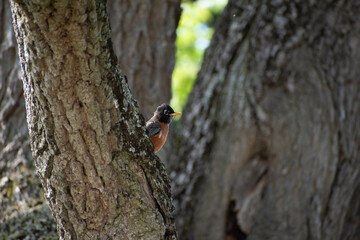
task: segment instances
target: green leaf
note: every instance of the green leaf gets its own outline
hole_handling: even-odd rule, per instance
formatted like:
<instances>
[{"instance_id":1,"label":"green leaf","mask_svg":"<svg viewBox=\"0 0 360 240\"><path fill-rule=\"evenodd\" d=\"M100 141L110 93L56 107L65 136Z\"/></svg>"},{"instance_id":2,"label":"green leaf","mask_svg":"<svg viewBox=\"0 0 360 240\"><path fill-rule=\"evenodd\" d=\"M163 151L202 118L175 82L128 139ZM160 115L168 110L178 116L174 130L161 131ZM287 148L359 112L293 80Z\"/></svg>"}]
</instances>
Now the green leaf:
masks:
<instances>
[{"instance_id":1,"label":"green leaf","mask_svg":"<svg viewBox=\"0 0 360 240\"><path fill-rule=\"evenodd\" d=\"M212 37L215 20L221 13L227 2L227 0L200 0L193 2L183 2L182 5L183 11L177 31L176 48L176 63L172 78L172 93L171 106L178 111L181 111L186 104L188 96L191 91L201 64L205 50L209 46L211 37Z\"/></svg>"}]
</instances>

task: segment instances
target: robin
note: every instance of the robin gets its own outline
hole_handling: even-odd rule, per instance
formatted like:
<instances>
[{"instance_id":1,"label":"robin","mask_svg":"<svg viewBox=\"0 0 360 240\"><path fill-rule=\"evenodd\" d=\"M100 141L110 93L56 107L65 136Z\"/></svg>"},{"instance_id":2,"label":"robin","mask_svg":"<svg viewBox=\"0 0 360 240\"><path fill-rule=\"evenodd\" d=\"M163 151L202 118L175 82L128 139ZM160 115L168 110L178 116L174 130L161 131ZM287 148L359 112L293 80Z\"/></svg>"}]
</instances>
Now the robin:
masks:
<instances>
[{"instance_id":1,"label":"robin","mask_svg":"<svg viewBox=\"0 0 360 240\"><path fill-rule=\"evenodd\" d=\"M174 117L174 116L181 115L181 112L174 112L174 110L167 104L163 104L159 106L158 106L155 112L154 113L153 117L146 122L146 128L150 138L154 146L154 152L157 153L162 147L166 141L169 129L169 126Z\"/></svg>"}]
</instances>

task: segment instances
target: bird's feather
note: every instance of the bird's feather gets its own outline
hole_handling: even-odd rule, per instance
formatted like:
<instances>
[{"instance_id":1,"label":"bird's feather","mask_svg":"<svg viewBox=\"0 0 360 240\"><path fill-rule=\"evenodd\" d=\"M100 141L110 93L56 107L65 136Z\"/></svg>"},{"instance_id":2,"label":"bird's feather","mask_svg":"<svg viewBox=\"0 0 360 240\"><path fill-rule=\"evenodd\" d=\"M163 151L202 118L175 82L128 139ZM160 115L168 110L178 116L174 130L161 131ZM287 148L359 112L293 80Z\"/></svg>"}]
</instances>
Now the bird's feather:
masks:
<instances>
[{"instance_id":1,"label":"bird's feather","mask_svg":"<svg viewBox=\"0 0 360 240\"><path fill-rule=\"evenodd\" d=\"M151 137L159 133L160 133L161 129L161 125L157 122L149 122L146 124L146 128L148 132L149 136L150 137Z\"/></svg>"}]
</instances>

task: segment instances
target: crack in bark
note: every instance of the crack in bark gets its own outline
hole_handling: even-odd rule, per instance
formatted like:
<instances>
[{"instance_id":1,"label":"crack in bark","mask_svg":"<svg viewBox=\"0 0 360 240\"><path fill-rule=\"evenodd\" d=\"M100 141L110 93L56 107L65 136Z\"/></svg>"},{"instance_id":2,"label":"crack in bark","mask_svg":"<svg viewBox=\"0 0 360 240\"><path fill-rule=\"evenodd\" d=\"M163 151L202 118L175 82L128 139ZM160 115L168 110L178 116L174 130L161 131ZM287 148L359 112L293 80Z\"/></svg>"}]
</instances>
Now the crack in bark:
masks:
<instances>
[{"instance_id":1,"label":"crack in bark","mask_svg":"<svg viewBox=\"0 0 360 240\"><path fill-rule=\"evenodd\" d=\"M15 28L19 42L20 54L25 75L24 83L27 90L29 122L34 151L40 147L34 155L37 159L40 176L46 185L47 197L58 221L61 238L80 238L86 234L91 236L114 233L123 230L114 227L121 224L105 211L90 219L89 214L95 214L109 206L119 212L124 206L128 207L131 212L125 233L146 236L157 236L164 233L171 237L176 233L169 231L170 226L162 226L169 223L171 204L170 190L164 167L152 153L150 142L145 133L144 120L140 115L122 74L116 65L116 58L112 49L104 2L96 1L85 7L86 11L82 17L75 14L85 11L80 5L64 3L64 6L47 3L34 3L28 1L20 6L12 1ZM136 173L131 162L134 158L140 164L157 205L156 210L142 200L143 196L138 185ZM120 181L124 190L131 192L128 197L124 197L118 205L112 205L112 197L116 197L117 189L113 185ZM69 10L67 19L72 19L64 28L54 29L62 18L55 14L51 14L57 7L61 7L61 11ZM99 165L107 160L104 154L107 149L112 153L121 149L120 155L108 161L118 162L112 171L107 166ZM118 175L113 172L130 162L126 174ZM81 41L77 41L80 35L89 32L86 47ZM121 126L117 136L103 128L113 129L119 122ZM86 201L76 206L77 194L86 197ZM86 183L80 186L76 185L76 178L84 177ZM98 65L90 66L89 61L82 61L87 58L94 59ZM165 220L162 224L153 213L159 213ZM90 87L90 91L79 92L79 87ZM95 202L104 197L103 208ZM111 147L105 144L108 138L112 138ZM45 14L37 14L44 8L48 9ZM85 171L83 176L73 176L79 174L78 170ZM107 114L109 118L106 123L102 114ZM78 207L85 207L84 212L78 211ZM104 143L97 138L107 137ZM77 107L80 98L83 107ZM87 72L90 68L93 79ZM76 81L76 89L71 88ZM90 22L85 24L86 16ZM108 221L116 223L113 227ZM61 75L59 69L65 70ZM60 36L61 40L54 39ZM99 120L99 125L94 125ZM108 228L103 227L108 223ZM90 18L85 14L91 14ZM105 109L111 109L108 113ZM59 125L61 129L56 131ZM80 162L77 167L76 161ZM64 46L60 47L62 41ZM67 47L71 48L70 53ZM50 58L45 62L46 57Z\"/></svg>"}]
</instances>

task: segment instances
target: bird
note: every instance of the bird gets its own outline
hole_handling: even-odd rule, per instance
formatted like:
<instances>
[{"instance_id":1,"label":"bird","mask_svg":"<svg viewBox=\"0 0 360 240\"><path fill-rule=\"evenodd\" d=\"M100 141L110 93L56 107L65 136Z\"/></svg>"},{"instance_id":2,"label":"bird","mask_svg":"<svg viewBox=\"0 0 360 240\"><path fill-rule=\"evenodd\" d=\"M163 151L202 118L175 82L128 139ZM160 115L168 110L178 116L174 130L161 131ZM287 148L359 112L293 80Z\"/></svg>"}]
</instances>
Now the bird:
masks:
<instances>
[{"instance_id":1,"label":"bird","mask_svg":"<svg viewBox=\"0 0 360 240\"><path fill-rule=\"evenodd\" d=\"M181 115L181 112L174 112L174 111L169 105L164 103L156 108L153 117L150 118L146 123L146 129L151 140L154 146L154 152L156 153L162 148L166 141L169 129L169 126L174 117L178 115Z\"/></svg>"}]
</instances>

